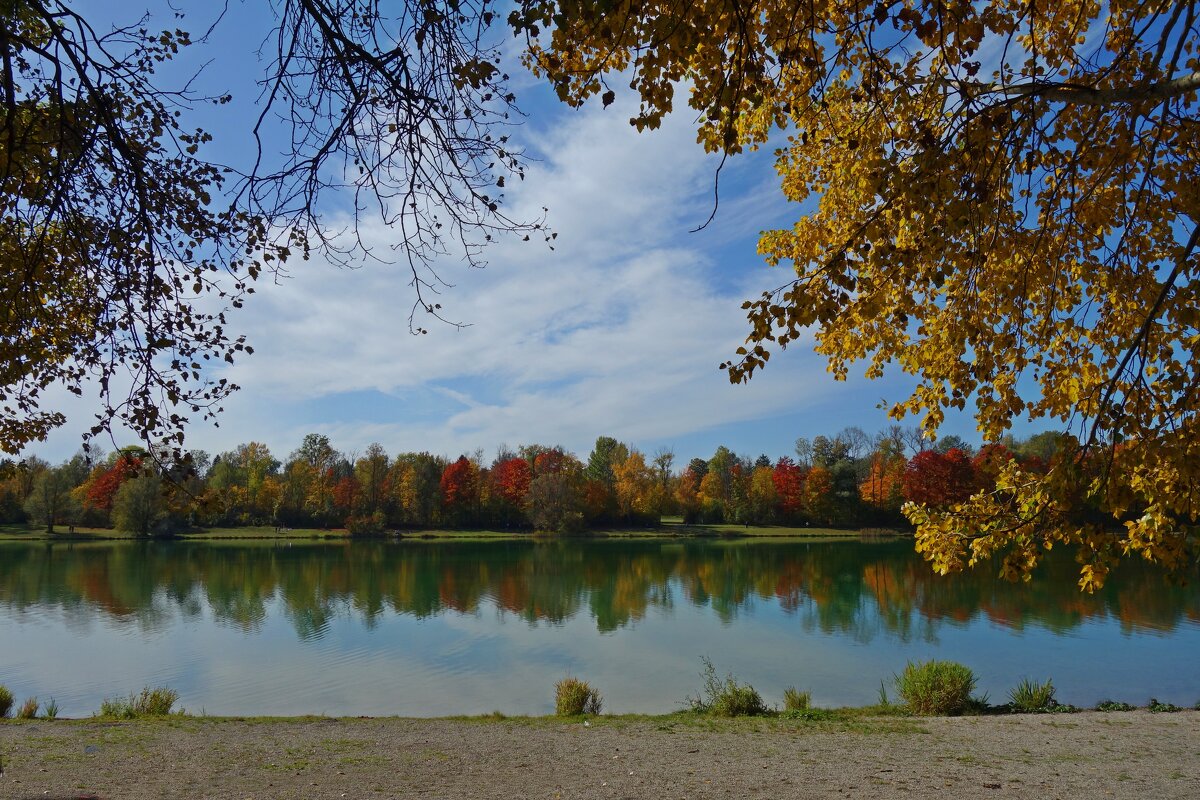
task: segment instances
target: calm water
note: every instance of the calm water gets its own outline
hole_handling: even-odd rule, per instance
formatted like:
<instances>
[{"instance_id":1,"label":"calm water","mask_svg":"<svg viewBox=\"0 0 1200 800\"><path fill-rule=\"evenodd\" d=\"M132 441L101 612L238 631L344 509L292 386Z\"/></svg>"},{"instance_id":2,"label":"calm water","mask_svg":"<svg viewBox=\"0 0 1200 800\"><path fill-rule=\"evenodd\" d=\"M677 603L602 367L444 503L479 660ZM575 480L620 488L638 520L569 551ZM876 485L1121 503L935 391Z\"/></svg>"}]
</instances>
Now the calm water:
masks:
<instances>
[{"instance_id":1,"label":"calm water","mask_svg":"<svg viewBox=\"0 0 1200 800\"><path fill-rule=\"evenodd\" d=\"M1200 590L1166 584L1146 567L1130 564L1093 597L1077 593L1071 560L1054 561L1032 584L1007 584L985 572L940 579L912 552L911 543L804 542L599 541L460 543L449 542L300 544L142 543L0 545L0 680L18 696L55 697L68 717L90 714L103 698L154 684L175 687L188 711L220 714L436 715L485 712L544 713L552 710L552 684L567 673L582 677L603 691L608 710L657 712L675 709L699 686L700 656L752 683L773 703L788 684L810 690L817 705L874 703L881 683L911 659L950 658L971 665L996 703L1020 677L1053 678L1062 701L1088 705L1107 697L1142 703L1151 696L1188 706L1200 698Z\"/></svg>"}]
</instances>

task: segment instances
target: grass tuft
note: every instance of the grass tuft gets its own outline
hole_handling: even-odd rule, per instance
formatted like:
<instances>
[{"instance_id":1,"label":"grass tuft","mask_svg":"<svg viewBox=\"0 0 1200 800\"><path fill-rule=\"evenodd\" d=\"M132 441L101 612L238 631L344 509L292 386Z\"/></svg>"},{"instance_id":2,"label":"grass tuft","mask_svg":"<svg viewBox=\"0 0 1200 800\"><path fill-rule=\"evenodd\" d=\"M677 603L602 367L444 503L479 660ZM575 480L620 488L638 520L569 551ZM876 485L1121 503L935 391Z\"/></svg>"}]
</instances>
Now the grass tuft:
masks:
<instances>
[{"instance_id":1,"label":"grass tuft","mask_svg":"<svg viewBox=\"0 0 1200 800\"><path fill-rule=\"evenodd\" d=\"M785 689L783 697L784 701L784 711L806 711L810 709L811 701L811 693L807 691L799 691L793 687L789 687Z\"/></svg>"},{"instance_id":2,"label":"grass tuft","mask_svg":"<svg viewBox=\"0 0 1200 800\"><path fill-rule=\"evenodd\" d=\"M715 667L707 657L701 657L704 668L701 674L704 684L700 696L687 699L693 711L725 717L754 716L769 715L771 711L757 690L749 684L740 684L731 672L723 680L717 677Z\"/></svg>"},{"instance_id":3,"label":"grass tuft","mask_svg":"<svg viewBox=\"0 0 1200 800\"><path fill-rule=\"evenodd\" d=\"M56 719L59 713L59 706L55 698L51 697L44 706L43 710L43 714L46 719L52 720Z\"/></svg>"},{"instance_id":4,"label":"grass tuft","mask_svg":"<svg viewBox=\"0 0 1200 800\"><path fill-rule=\"evenodd\" d=\"M1038 713L1054 710L1058 705L1054 696L1054 687L1050 679L1042 683L1024 677L1009 693L1011 709L1018 712L1031 713Z\"/></svg>"},{"instance_id":5,"label":"grass tuft","mask_svg":"<svg viewBox=\"0 0 1200 800\"><path fill-rule=\"evenodd\" d=\"M11 712L14 701L14 697L8 688L0 684L0 718L8 717Z\"/></svg>"},{"instance_id":6,"label":"grass tuft","mask_svg":"<svg viewBox=\"0 0 1200 800\"><path fill-rule=\"evenodd\" d=\"M17 712L17 719L36 719L40 707L40 703L36 697L32 697L25 700Z\"/></svg>"},{"instance_id":7,"label":"grass tuft","mask_svg":"<svg viewBox=\"0 0 1200 800\"><path fill-rule=\"evenodd\" d=\"M555 699L556 715L561 716L577 716L583 714L600 715L603 701L600 693L586 682L572 677L567 677L555 684Z\"/></svg>"},{"instance_id":8,"label":"grass tuft","mask_svg":"<svg viewBox=\"0 0 1200 800\"><path fill-rule=\"evenodd\" d=\"M137 695L131 693L128 697L116 697L103 700L98 716L121 719L136 719L146 717L159 717L171 714L174 704L178 698L178 692L165 687L150 688L146 687Z\"/></svg>"},{"instance_id":9,"label":"grass tuft","mask_svg":"<svg viewBox=\"0 0 1200 800\"><path fill-rule=\"evenodd\" d=\"M920 715L947 716L958 715L987 701L972 701L971 694L976 684L976 678L970 668L956 662L931 660L926 662L909 662L902 673L894 677L898 692L913 713Z\"/></svg>"}]
</instances>

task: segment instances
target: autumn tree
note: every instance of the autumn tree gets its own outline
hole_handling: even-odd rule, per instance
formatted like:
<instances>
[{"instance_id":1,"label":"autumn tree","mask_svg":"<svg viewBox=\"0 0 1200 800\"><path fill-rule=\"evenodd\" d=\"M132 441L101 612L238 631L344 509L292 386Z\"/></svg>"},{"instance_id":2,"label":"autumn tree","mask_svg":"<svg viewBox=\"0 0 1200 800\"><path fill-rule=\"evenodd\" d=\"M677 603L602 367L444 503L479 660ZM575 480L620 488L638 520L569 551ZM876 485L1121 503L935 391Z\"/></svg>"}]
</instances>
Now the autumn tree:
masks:
<instances>
[{"instance_id":1,"label":"autumn tree","mask_svg":"<svg viewBox=\"0 0 1200 800\"><path fill-rule=\"evenodd\" d=\"M557 448L540 452L535 459L533 476L528 495L528 517L534 529L562 533L577 532L584 524L584 499L581 491L584 479L584 466L574 457Z\"/></svg>"},{"instance_id":2,"label":"autumn tree","mask_svg":"<svg viewBox=\"0 0 1200 800\"><path fill-rule=\"evenodd\" d=\"M436 522L442 506L440 480L447 463L442 458L423 452L419 453L403 453L396 458L391 471L391 482L399 513L399 523L415 527L428 527Z\"/></svg>"},{"instance_id":3,"label":"autumn tree","mask_svg":"<svg viewBox=\"0 0 1200 800\"><path fill-rule=\"evenodd\" d=\"M350 473L349 466L339 452L334 449L328 437L322 434L311 433L306 435L297 449L290 456L284 472L284 505L293 514L302 515L320 527L327 527L340 523L339 512L344 515L345 509L339 509L334 491L340 481Z\"/></svg>"},{"instance_id":4,"label":"autumn tree","mask_svg":"<svg viewBox=\"0 0 1200 800\"><path fill-rule=\"evenodd\" d=\"M807 470L794 462L791 458L784 456L775 463L772 474L779 513L787 521L797 521L805 508L804 484Z\"/></svg>"},{"instance_id":5,"label":"autumn tree","mask_svg":"<svg viewBox=\"0 0 1200 800\"><path fill-rule=\"evenodd\" d=\"M222 521L227 524L244 524L267 520L273 516L276 494L270 486L265 489L268 479L276 475L280 465L265 444L253 441L238 446L235 450L219 454L208 471L206 486L210 503L223 517Z\"/></svg>"},{"instance_id":6,"label":"autumn tree","mask_svg":"<svg viewBox=\"0 0 1200 800\"><path fill-rule=\"evenodd\" d=\"M904 457L891 446L884 446L874 452L869 459L866 477L859 486L860 498L867 504L883 511L898 514L904 502L903 484L907 463Z\"/></svg>"},{"instance_id":7,"label":"autumn tree","mask_svg":"<svg viewBox=\"0 0 1200 800\"><path fill-rule=\"evenodd\" d=\"M19 477L21 467L11 459L0 459L0 522L15 522L22 521L24 513L23 508L25 495L21 488L21 483Z\"/></svg>"},{"instance_id":8,"label":"autumn tree","mask_svg":"<svg viewBox=\"0 0 1200 800\"><path fill-rule=\"evenodd\" d=\"M834 491L834 485L832 475L826 467L820 466L814 466L806 474L803 486L804 506L805 514L814 521L826 525L832 524L837 514L838 509Z\"/></svg>"},{"instance_id":9,"label":"autumn tree","mask_svg":"<svg viewBox=\"0 0 1200 800\"><path fill-rule=\"evenodd\" d=\"M137 447L122 450L112 454L110 462L96 466L84 486L85 503L89 506L107 513L111 511L115 496L123 482L141 473L146 453Z\"/></svg>"},{"instance_id":10,"label":"autumn tree","mask_svg":"<svg viewBox=\"0 0 1200 800\"><path fill-rule=\"evenodd\" d=\"M524 161L507 130L516 102L490 39L491 1L277 0L258 20L259 114L240 126L224 117L231 97L196 93L185 57L195 51L197 66L228 32L230 11L192 2L201 36L184 30L189 3L173 5L166 20L116 4L86 8L63 0L11 0L0 10L0 190L6 208L0 231L0 255L8 267L0 277L0 450L13 452L65 422L61 410L44 404L45 389L57 383L78 394L94 388L101 396L94 435L122 423L145 437L180 445L187 421L212 416L235 386L206 368L251 352L251 346L232 330L230 312L241 306L259 276L317 252L343 264L371 250L356 226L369 215L397 232L388 240L416 292L412 310L437 317L444 313L431 297L442 284L432 262L452 251L481 266L483 245L508 232L528 238L542 222L515 220L504 211L504 181L524 177ZM336 191L349 192L350 229L336 235L318 213L319 198ZM195 126L201 116L246 158L232 168L211 159L212 134Z\"/></svg>"},{"instance_id":11,"label":"autumn tree","mask_svg":"<svg viewBox=\"0 0 1200 800\"><path fill-rule=\"evenodd\" d=\"M640 451L633 450L623 459L613 464L614 490L618 510L624 522L658 524L661 511L662 497L657 477Z\"/></svg>"},{"instance_id":12,"label":"autumn tree","mask_svg":"<svg viewBox=\"0 0 1200 800\"><path fill-rule=\"evenodd\" d=\"M355 467L355 476L361 488L361 501L364 511L369 514L382 510L389 492L388 477L390 460L383 446L378 443L373 443L368 446L363 457L357 460Z\"/></svg>"},{"instance_id":13,"label":"autumn tree","mask_svg":"<svg viewBox=\"0 0 1200 800\"><path fill-rule=\"evenodd\" d=\"M492 488L490 494L493 505L497 507L499 517L505 527L512 525L515 520L523 518L527 502L527 498L532 478L532 470L527 460L519 457L511 456L494 464L490 472L489 478Z\"/></svg>"},{"instance_id":14,"label":"autumn tree","mask_svg":"<svg viewBox=\"0 0 1200 800\"><path fill-rule=\"evenodd\" d=\"M975 478L971 461L962 450L953 449L944 454L934 450L925 450L914 456L907 464L903 478L903 495L906 500L916 504L936 509L943 509L968 499L975 492Z\"/></svg>"},{"instance_id":15,"label":"autumn tree","mask_svg":"<svg viewBox=\"0 0 1200 800\"><path fill-rule=\"evenodd\" d=\"M699 521L702 504L700 489L703 478L694 471L690 464L680 475L675 488L675 501L685 524L689 524Z\"/></svg>"},{"instance_id":16,"label":"autumn tree","mask_svg":"<svg viewBox=\"0 0 1200 800\"><path fill-rule=\"evenodd\" d=\"M455 524L462 525L474 520L478 509L480 485L479 472L475 464L465 456L461 456L456 460L445 467L440 479L440 489L445 511Z\"/></svg>"},{"instance_id":17,"label":"autumn tree","mask_svg":"<svg viewBox=\"0 0 1200 800\"><path fill-rule=\"evenodd\" d=\"M571 104L614 101L608 78L619 73L641 103L631 121L639 130L656 127L676 103L677 82L685 79L702 146L724 156L773 145L784 195L799 208L794 225L761 234L759 252L796 273L748 304L749 341L726 366L733 382L747 380L774 352L811 335L838 380L860 361L871 379L893 367L917 377L915 389L890 407L893 417L915 414L928 434L936 433L948 409L972 407L985 442L998 442L1017 419L1045 420L1064 431L1064 455L1043 475L1011 462L997 477L997 493L980 492L954 510L910 509L919 548L942 573L1000 554L1006 576L1028 574L1044 549L1063 542L1081 549L1081 587L1096 588L1121 554L1139 555L1177 569L1193 562L1200 488L1197 310L1200 304L1200 139L1195 135L1200 71L1196 5L1189 2L944 3L936 0L820 5L803 0L635 0L613 7L524 0L508 21L528 41L528 62ZM1080 500L1106 517L1081 513Z\"/></svg>"},{"instance_id":18,"label":"autumn tree","mask_svg":"<svg viewBox=\"0 0 1200 800\"><path fill-rule=\"evenodd\" d=\"M774 469L768 465L755 466L750 478L749 493L749 522L761 525L774 521L778 498L774 480Z\"/></svg>"},{"instance_id":19,"label":"autumn tree","mask_svg":"<svg viewBox=\"0 0 1200 800\"><path fill-rule=\"evenodd\" d=\"M659 492L662 499L662 513L675 513L675 504L673 494L671 490L672 476L672 468L675 458L675 452L670 448L661 446L655 453L652 462L659 484Z\"/></svg>"}]
</instances>

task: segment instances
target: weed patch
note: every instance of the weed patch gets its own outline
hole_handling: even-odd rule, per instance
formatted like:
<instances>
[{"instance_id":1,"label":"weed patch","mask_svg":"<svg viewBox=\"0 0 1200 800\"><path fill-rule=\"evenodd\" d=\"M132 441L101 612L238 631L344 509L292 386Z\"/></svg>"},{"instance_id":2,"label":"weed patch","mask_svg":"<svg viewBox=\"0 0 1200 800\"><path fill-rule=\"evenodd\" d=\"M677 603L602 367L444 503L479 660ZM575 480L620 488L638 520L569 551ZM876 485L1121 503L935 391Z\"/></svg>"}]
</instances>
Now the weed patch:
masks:
<instances>
[{"instance_id":1,"label":"weed patch","mask_svg":"<svg viewBox=\"0 0 1200 800\"><path fill-rule=\"evenodd\" d=\"M1181 711L1183 708L1168 702L1161 702L1154 698L1151 698L1148 705L1148 710L1152 713L1173 713Z\"/></svg>"},{"instance_id":2,"label":"weed patch","mask_svg":"<svg viewBox=\"0 0 1200 800\"><path fill-rule=\"evenodd\" d=\"M739 683L731 672L723 680L717 677L715 667L706 656L702 661L704 668L701 674L704 683L700 695L694 698L688 697L688 702L694 711L723 717L756 716L769 715L772 710L766 705L758 691L752 685Z\"/></svg>"},{"instance_id":3,"label":"weed patch","mask_svg":"<svg viewBox=\"0 0 1200 800\"><path fill-rule=\"evenodd\" d=\"M1095 711L1106 712L1124 712L1133 711L1137 708L1134 705L1124 702L1107 699L1095 705Z\"/></svg>"}]
</instances>

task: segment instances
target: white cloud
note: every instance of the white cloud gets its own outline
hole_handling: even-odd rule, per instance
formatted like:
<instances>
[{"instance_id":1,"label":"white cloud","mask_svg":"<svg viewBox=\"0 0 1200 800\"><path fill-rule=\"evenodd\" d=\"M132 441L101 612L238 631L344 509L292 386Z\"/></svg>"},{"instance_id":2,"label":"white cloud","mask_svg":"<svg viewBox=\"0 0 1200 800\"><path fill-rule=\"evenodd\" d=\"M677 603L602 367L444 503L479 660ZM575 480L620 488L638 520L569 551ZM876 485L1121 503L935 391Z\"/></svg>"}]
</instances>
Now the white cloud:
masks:
<instances>
[{"instance_id":1,"label":"white cloud","mask_svg":"<svg viewBox=\"0 0 1200 800\"><path fill-rule=\"evenodd\" d=\"M716 366L731 355L746 333L739 302L785 276L766 275L753 251L754 233L776 223L782 201L770 186L776 205L764 200L763 167L770 154L755 155L743 195L728 197L715 226L697 235L686 232L709 215L715 159L704 155L686 118L669 119L661 131L639 135L627 125L629 113L616 107L559 113L561 124L543 133L533 148L542 156L507 199L514 216L529 218L550 207L555 250L540 242L501 241L487 251L488 269L471 270L452 261L437 266L445 281L456 285L439 297L448 316L469 324L460 329L419 318L429 335L411 336L407 319L413 298L405 266L370 263L350 271L312 260L275 285L265 285L231 321L257 351L223 373L243 389L228 402L218 430L197 424L189 432L189 445L219 451L251 439L265 441L282 456L308 431L326 431L340 448L354 451L377 439L391 451L427 449L451 455L501 443L557 442L585 454L597 435L607 433L634 442L675 437L723 424L770 417L834 387L805 373L822 369L814 359L784 359L747 387L732 387ZM362 233L380 252L387 252L391 231L370 223ZM740 252L735 265L720 263L720 249Z\"/></svg>"},{"instance_id":2,"label":"white cloud","mask_svg":"<svg viewBox=\"0 0 1200 800\"><path fill-rule=\"evenodd\" d=\"M501 241L488 252L488 270L468 270L453 264L438 267L453 287L441 299L451 317L470 324L462 329L419 321L430 334L410 336L407 315L412 298L402 267L371 265L350 272L312 263L259 294L245 320L257 354L228 372L244 389L225 418L230 433L290 445L306 430L323 430L348 450L378 439L391 449L427 448L451 454L504 442L558 442L584 451L600 432L636 439L667 437L781 411L822 386L783 366L747 388L731 387L716 365L731 355L746 333L738 304L768 282L760 272L733 279L742 288L731 294L712 288L727 268L705 252L728 234L746 235L753 223L744 212L718 230L692 235L686 231L707 216L714 159L703 156L686 121L672 120L655 134L638 135L627 127L627 114L613 108L564 115L564 123L536 144L543 157L509 201L515 214L529 216L548 205L557 238L553 252L540 242ZM394 412L363 419L351 401L321 404L329 418L294 421L288 430L271 430L281 404L372 391L397 397ZM410 419L405 408L415 400L445 407L438 419ZM387 245L388 231L372 227L366 233L380 248ZM731 211L762 205L759 197L729 203Z\"/></svg>"}]
</instances>

